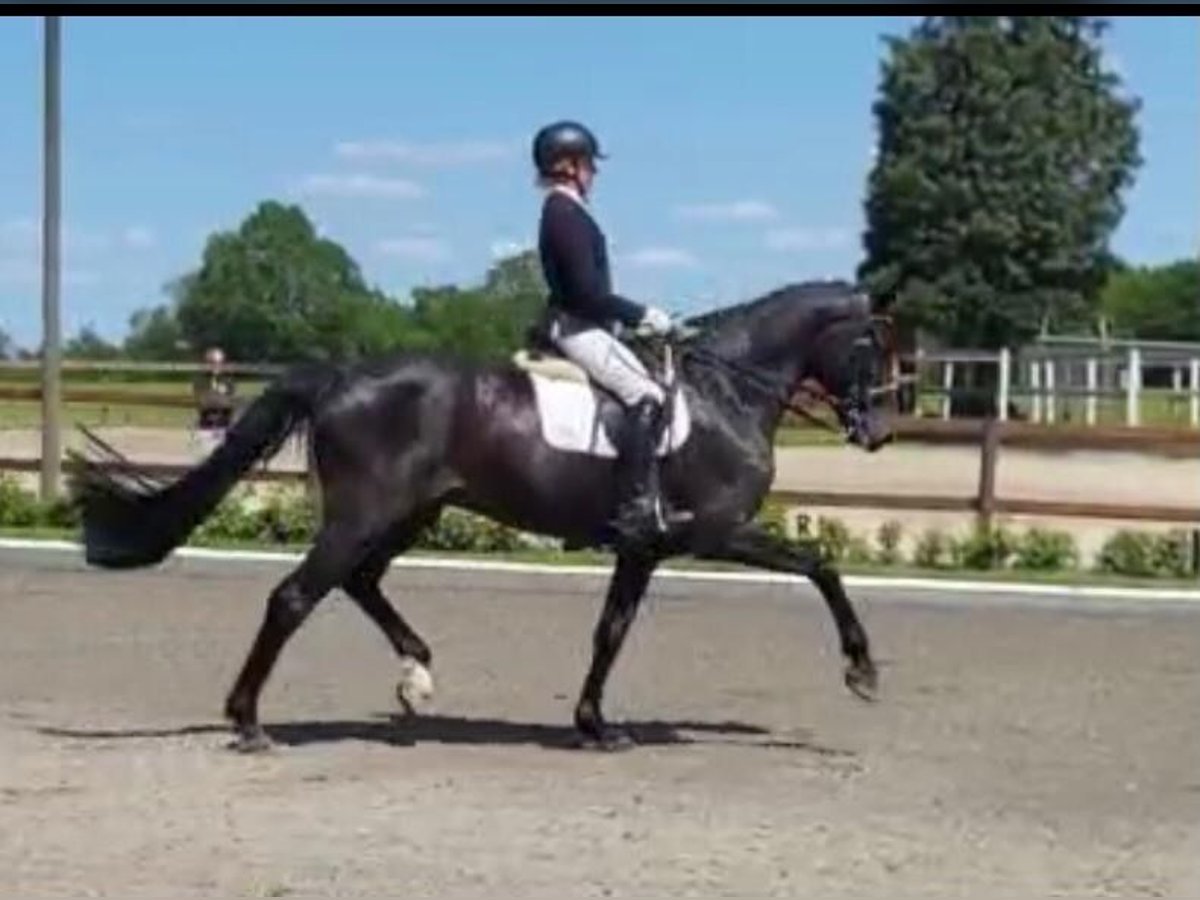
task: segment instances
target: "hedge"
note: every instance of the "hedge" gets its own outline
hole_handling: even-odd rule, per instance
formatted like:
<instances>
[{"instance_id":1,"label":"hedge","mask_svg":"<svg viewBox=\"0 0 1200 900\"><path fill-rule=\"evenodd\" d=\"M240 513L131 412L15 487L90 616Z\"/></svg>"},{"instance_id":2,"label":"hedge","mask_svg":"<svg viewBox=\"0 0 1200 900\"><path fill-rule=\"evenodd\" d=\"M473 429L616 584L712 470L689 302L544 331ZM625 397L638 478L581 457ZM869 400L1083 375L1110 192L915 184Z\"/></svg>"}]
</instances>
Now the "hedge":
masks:
<instances>
[{"instance_id":1,"label":"hedge","mask_svg":"<svg viewBox=\"0 0 1200 900\"><path fill-rule=\"evenodd\" d=\"M840 520L827 517L812 518L803 514L795 517L795 538L815 544L828 560L852 565L911 566L924 569L1013 570L1048 572L1083 571L1078 548L1070 533L1037 527L1018 533L1001 526L975 527L962 536L928 528L916 536L911 555L904 556L904 525L895 519L883 522L872 537L856 535ZM284 545L307 544L316 532L317 510L302 491L280 487L254 493L244 487L234 491L195 532L193 543L239 542ZM1183 528L1165 532L1117 531L1103 544L1091 570L1122 576L1184 578L1196 572L1189 532ZM558 542L514 529L462 510L446 508L437 522L424 531L414 546L424 550L496 553L561 547ZM64 500L46 506L9 476L0 474L0 528L18 529L47 528L73 530L79 528L78 511ZM775 535L790 536L788 508L770 501L761 508L755 520Z\"/></svg>"}]
</instances>

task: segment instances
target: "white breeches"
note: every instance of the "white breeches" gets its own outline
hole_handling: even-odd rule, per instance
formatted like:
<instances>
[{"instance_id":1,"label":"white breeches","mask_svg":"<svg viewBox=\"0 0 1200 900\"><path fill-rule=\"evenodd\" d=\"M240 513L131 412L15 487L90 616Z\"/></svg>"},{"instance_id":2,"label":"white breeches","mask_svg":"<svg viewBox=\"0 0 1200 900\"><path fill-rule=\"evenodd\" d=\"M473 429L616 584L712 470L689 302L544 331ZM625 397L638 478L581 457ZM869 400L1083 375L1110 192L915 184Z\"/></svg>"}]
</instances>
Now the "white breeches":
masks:
<instances>
[{"instance_id":1,"label":"white breeches","mask_svg":"<svg viewBox=\"0 0 1200 900\"><path fill-rule=\"evenodd\" d=\"M553 332L553 340L564 356L585 370L594 381L610 390L629 408L646 397L651 397L661 404L665 401L665 392L649 375L646 369L632 351L609 332L599 327L588 327L578 331L568 330Z\"/></svg>"}]
</instances>

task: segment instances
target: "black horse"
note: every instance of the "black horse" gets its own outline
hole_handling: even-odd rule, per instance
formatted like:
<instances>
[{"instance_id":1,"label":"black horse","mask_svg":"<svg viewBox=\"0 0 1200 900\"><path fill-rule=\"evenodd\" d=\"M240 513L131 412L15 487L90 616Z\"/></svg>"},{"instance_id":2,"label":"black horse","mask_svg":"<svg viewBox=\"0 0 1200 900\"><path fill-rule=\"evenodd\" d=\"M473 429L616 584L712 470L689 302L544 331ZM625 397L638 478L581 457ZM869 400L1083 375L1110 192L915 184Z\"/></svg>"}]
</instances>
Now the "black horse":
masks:
<instances>
[{"instance_id":1,"label":"black horse","mask_svg":"<svg viewBox=\"0 0 1200 900\"><path fill-rule=\"evenodd\" d=\"M406 550L447 504L586 547L604 545L614 505L614 460L557 449L545 442L530 374L512 365L476 365L439 354L407 353L345 366L321 363L296 366L275 380L232 426L222 446L170 485L151 482L130 465L131 478L77 457L72 464L72 490L81 510L87 562L110 569L146 566L161 561L186 538L257 461L270 457L294 429L308 426L321 490L321 525L308 555L272 591L259 632L224 708L244 750L268 746L258 718L259 694L284 644L329 590L341 587L384 632L402 661L401 700L429 692L431 650L382 593L380 582L392 559ZM776 538L752 522L774 479L774 432L799 390L811 389L833 410L848 440L871 452L892 438L880 398L890 352L884 318L872 315L869 300L843 281L795 284L752 302L688 320L695 336L673 344L677 380L691 418L688 438L662 461L662 488L671 506L693 515L655 546L617 549L615 569L594 635L593 656L573 717L585 744L611 748L629 740L604 723L600 703L606 679L657 564L668 557L686 555L807 576L818 587L833 615L847 662L845 684L864 698L875 693L877 676L865 633L835 571L813 547ZM595 393L603 416L619 415L614 399Z\"/></svg>"}]
</instances>

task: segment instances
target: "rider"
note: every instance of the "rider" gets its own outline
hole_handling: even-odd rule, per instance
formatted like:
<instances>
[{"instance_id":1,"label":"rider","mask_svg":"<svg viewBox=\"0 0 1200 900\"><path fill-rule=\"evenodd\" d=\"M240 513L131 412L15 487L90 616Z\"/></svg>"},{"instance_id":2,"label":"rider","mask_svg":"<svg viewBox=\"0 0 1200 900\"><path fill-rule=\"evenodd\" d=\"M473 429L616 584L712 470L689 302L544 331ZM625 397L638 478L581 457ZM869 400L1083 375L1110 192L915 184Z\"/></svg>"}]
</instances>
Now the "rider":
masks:
<instances>
[{"instance_id":1,"label":"rider","mask_svg":"<svg viewBox=\"0 0 1200 900\"><path fill-rule=\"evenodd\" d=\"M532 152L540 186L546 190L540 223L539 252L548 289L548 336L560 352L614 394L630 412L619 444L618 509L613 528L627 541L639 542L667 531L659 496L655 450L663 429L664 390L648 373L640 361L617 337L622 328L638 328L661 334L672 332L671 316L657 307L641 305L612 291L605 236L587 208L587 200L597 169L594 161L605 158L593 133L579 122L561 121L542 127L533 139Z\"/></svg>"}]
</instances>

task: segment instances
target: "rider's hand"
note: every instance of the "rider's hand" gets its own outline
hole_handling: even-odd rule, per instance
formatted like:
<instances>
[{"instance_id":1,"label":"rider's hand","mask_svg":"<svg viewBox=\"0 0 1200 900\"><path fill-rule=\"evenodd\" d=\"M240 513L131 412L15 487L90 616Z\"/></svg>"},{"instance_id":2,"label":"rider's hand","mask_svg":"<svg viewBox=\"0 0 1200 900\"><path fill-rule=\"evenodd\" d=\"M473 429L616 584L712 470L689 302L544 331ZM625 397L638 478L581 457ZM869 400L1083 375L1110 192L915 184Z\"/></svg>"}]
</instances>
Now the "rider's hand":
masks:
<instances>
[{"instance_id":1,"label":"rider's hand","mask_svg":"<svg viewBox=\"0 0 1200 900\"><path fill-rule=\"evenodd\" d=\"M647 308L639 325L639 330L647 330L655 334L665 335L671 332L674 324L670 315L662 310L652 306Z\"/></svg>"}]
</instances>

